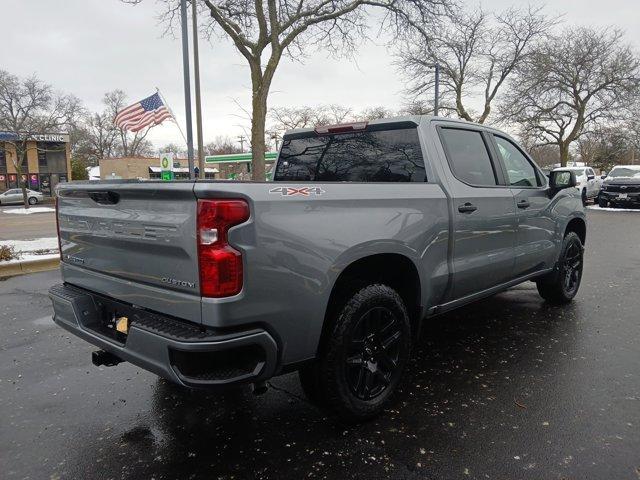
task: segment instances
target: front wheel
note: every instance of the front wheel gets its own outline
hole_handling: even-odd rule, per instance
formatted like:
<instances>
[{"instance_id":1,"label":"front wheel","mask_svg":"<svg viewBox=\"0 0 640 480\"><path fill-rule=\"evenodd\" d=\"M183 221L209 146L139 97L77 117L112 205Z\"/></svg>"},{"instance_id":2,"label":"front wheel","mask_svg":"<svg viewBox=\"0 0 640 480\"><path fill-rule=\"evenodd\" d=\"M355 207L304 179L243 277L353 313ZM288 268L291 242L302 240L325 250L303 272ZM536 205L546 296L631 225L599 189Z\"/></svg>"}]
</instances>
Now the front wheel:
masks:
<instances>
[{"instance_id":1,"label":"front wheel","mask_svg":"<svg viewBox=\"0 0 640 480\"><path fill-rule=\"evenodd\" d=\"M598 197L598 206L601 208L606 208L609 206L609 202L601 197Z\"/></svg>"},{"instance_id":2,"label":"front wheel","mask_svg":"<svg viewBox=\"0 0 640 480\"><path fill-rule=\"evenodd\" d=\"M371 284L359 290L344 303L336 318L327 320L332 322L331 329L324 340L314 366L301 370L300 375L304 390L316 404L327 406L346 421L362 421L379 414L390 399L400 381L410 353L411 343L410 322L404 302L395 290L383 284Z\"/></svg>"},{"instance_id":3,"label":"front wheel","mask_svg":"<svg viewBox=\"0 0 640 480\"><path fill-rule=\"evenodd\" d=\"M583 268L583 255L584 249L581 241L578 235L574 232L568 232L564 238L561 253L558 261L553 271L536 281L538 291L541 296L550 303L561 304L569 303L576 295L580 286Z\"/></svg>"},{"instance_id":4,"label":"front wheel","mask_svg":"<svg viewBox=\"0 0 640 480\"><path fill-rule=\"evenodd\" d=\"M582 202L583 206L586 206L588 201L586 191L586 189L583 189L581 195Z\"/></svg>"},{"instance_id":5,"label":"front wheel","mask_svg":"<svg viewBox=\"0 0 640 480\"><path fill-rule=\"evenodd\" d=\"M38 201L36 197L29 197L28 200L28 204L30 205L34 205L38 203Z\"/></svg>"}]
</instances>

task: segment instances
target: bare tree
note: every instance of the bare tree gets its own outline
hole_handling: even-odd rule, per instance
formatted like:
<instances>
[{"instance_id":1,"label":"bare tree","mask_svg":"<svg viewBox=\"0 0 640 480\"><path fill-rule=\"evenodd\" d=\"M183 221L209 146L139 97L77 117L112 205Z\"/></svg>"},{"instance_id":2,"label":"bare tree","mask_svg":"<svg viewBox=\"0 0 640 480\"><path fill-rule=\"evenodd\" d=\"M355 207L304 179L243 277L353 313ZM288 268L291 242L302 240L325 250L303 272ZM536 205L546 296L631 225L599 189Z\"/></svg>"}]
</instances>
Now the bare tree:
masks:
<instances>
[{"instance_id":1,"label":"bare tree","mask_svg":"<svg viewBox=\"0 0 640 480\"><path fill-rule=\"evenodd\" d=\"M7 152L8 156L15 167L22 189L24 205L28 209L27 192L27 185L22 176L24 172L23 167L27 161L28 149L34 134L42 133L67 131L72 128L83 111L80 100L74 96L54 92L53 88L39 79L35 75L28 78L22 79L3 70L0 70L0 129L9 132L9 136L4 140L14 147L14 152Z\"/></svg>"},{"instance_id":2,"label":"bare tree","mask_svg":"<svg viewBox=\"0 0 640 480\"><path fill-rule=\"evenodd\" d=\"M357 120L373 120L385 118L389 117L394 116L394 113L389 109L383 106L375 106L366 108L355 116Z\"/></svg>"},{"instance_id":3,"label":"bare tree","mask_svg":"<svg viewBox=\"0 0 640 480\"><path fill-rule=\"evenodd\" d=\"M601 170L608 171L614 166L618 164L631 164L635 163L635 153L634 136L623 124L599 127L581 136L577 141L577 151L582 161L592 166Z\"/></svg>"},{"instance_id":4,"label":"bare tree","mask_svg":"<svg viewBox=\"0 0 640 480\"><path fill-rule=\"evenodd\" d=\"M321 125L335 124L340 123L353 116L352 109L339 105L331 104L333 105L324 105L293 107L273 107L269 114L272 124L269 131L280 136L286 131L292 129L313 127Z\"/></svg>"},{"instance_id":5,"label":"bare tree","mask_svg":"<svg viewBox=\"0 0 640 480\"><path fill-rule=\"evenodd\" d=\"M519 67L517 76L512 79L510 92L503 100L501 107L503 119L520 124L524 131L540 145L555 145L559 149L561 165L566 165L572 143L599 125L622 120L625 110L637 96L640 86L640 63L637 56L629 45L625 43L621 31L613 29L599 30L581 27L565 29L558 37L549 38Z\"/></svg>"},{"instance_id":6,"label":"bare tree","mask_svg":"<svg viewBox=\"0 0 640 480\"><path fill-rule=\"evenodd\" d=\"M364 7L370 6L385 7L389 13L387 19L400 27L407 10L418 11L422 17L438 13L450 0L260 0L253 1L241 0L200 0L202 10L210 15L211 21L202 25L208 35L222 34L231 40L236 49L246 60L249 66L252 89L251 121L252 171L254 180L265 180L265 129L268 96L273 78L283 56L289 56L297 60L303 58L308 46L319 46L335 54L348 55L354 51L359 39L364 37L367 27L367 17ZM179 4L176 0L163 0L167 7L162 18L170 23L178 16ZM139 3L143 0L123 0L129 3Z\"/></svg>"},{"instance_id":7,"label":"bare tree","mask_svg":"<svg viewBox=\"0 0 640 480\"><path fill-rule=\"evenodd\" d=\"M205 155L218 155L229 154L242 153L241 147L228 136L218 136L211 142L207 143L204 147L204 151Z\"/></svg>"},{"instance_id":8,"label":"bare tree","mask_svg":"<svg viewBox=\"0 0 640 480\"><path fill-rule=\"evenodd\" d=\"M80 125L71 132L71 149L73 158L80 158L91 165L96 165L100 159L112 157L116 155L119 132L113 123L113 119L108 111L100 113L89 113L83 119Z\"/></svg>"},{"instance_id":9,"label":"bare tree","mask_svg":"<svg viewBox=\"0 0 640 480\"><path fill-rule=\"evenodd\" d=\"M408 35L399 43L397 64L408 81L407 92L412 99L421 98L433 92L435 85L434 64L440 65L441 109L458 115L462 119L484 123L491 113L492 105L507 79L518 65L529 56L537 42L544 37L557 22L542 13L542 7L523 9L511 8L501 13L493 15L478 9L472 11L456 10L449 15L447 20L437 25L435 29L417 20L411 21ZM469 98L482 98L482 109L475 113L468 105Z\"/></svg>"},{"instance_id":10,"label":"bare tree","mask_svg":"<svg viewBox=\"0 0 640 480\"><path fill-rule=\"evenodd\" d=\"M173 153L175 158L182 157L186 158L187 154L187 151L185 147L174 143L168 143L158 149L158 152L163 153L168 152Z\"/></svg>"}]
</instances>

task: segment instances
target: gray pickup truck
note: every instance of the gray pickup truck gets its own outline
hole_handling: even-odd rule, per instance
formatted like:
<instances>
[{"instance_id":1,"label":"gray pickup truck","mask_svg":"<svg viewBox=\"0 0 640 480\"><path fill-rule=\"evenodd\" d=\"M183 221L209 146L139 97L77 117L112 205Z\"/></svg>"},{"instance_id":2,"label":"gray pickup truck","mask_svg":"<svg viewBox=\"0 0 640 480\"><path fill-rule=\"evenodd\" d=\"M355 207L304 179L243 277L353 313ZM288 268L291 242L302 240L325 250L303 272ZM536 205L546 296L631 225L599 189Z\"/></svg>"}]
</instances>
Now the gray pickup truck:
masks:
<instances>
[{"instance_id":1,"label":"gray pickup truck","mask_svg":"<svg viewBox=\"0 0 640 480\"><path fill-rule=\"evenodd\" d=\"M272 182L192 181L108 181L59 184L57 210L63 283L50 289L56 323L99 348L92 356L96 365L114 365L125 360L186 387L223 387L247 383L262 391L268 378L296 370L309 399L347 419L363 420L380 412L396 389L423 320L527 281L535 281L542 297L550 302L567 303L576 295L581 279L586 228L585 215L572 172L556 172L547 178L514 139L496 129L465 122L424 116L399 118L290 131L284 137Z\"/></svg>"}]
</instances>

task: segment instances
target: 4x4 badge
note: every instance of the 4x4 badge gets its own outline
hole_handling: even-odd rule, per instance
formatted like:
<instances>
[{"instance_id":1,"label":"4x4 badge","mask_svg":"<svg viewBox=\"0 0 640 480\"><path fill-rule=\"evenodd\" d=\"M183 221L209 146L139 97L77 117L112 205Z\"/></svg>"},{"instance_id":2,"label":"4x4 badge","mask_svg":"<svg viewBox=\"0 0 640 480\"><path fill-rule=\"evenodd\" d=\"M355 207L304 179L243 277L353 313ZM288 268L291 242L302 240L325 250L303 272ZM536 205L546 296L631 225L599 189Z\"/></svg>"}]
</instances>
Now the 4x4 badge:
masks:
<instances>
[{"instance_id":1,"label":"4x4 badge","mask_svg":"<svg viewBox=\"0 0 640 480\"><path fill-rule=\"evenodd\" d=\"M325 192L322 188L318 187L303 187L299 188L295 187L277 187L269 190L269 194L279 194L283 196L298 196L321 195L325 193Z\"/></svg>"}]
</instances>

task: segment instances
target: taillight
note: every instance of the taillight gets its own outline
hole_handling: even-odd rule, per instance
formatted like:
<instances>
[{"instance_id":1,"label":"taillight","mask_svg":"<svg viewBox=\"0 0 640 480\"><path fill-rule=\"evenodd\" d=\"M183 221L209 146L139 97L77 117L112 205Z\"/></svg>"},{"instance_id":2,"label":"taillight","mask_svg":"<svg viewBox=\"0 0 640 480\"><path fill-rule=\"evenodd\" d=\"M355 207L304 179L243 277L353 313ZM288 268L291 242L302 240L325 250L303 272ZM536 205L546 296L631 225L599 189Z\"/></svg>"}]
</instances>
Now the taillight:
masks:
<instances>
[{"instance_id":1,"label":"taillight","mask_svg":"<svg viewBox=\"0 0 640 480\"><path fill-rule=\"evenodd\" d=\"M247 221L250 215L248 203L243 200L198 200L197 221L197 234L201 296L206 297L223 297L235 295L241 291L243 283L243 273L242 254L229 245L227 236L229 228Z\"/></svg>"},{"instance_id":2,"label":"taillight","mask_svg":"<svg viewBox=\"0 0 640 480\"><path fill-rule=\"evenodd\" d=\"M58 243L60 260L61 261L63 260L61 244L60 232L59 219L59 197L56 196L55 201L55 210L56 226Z\"/></svg>"}]
</instances>

